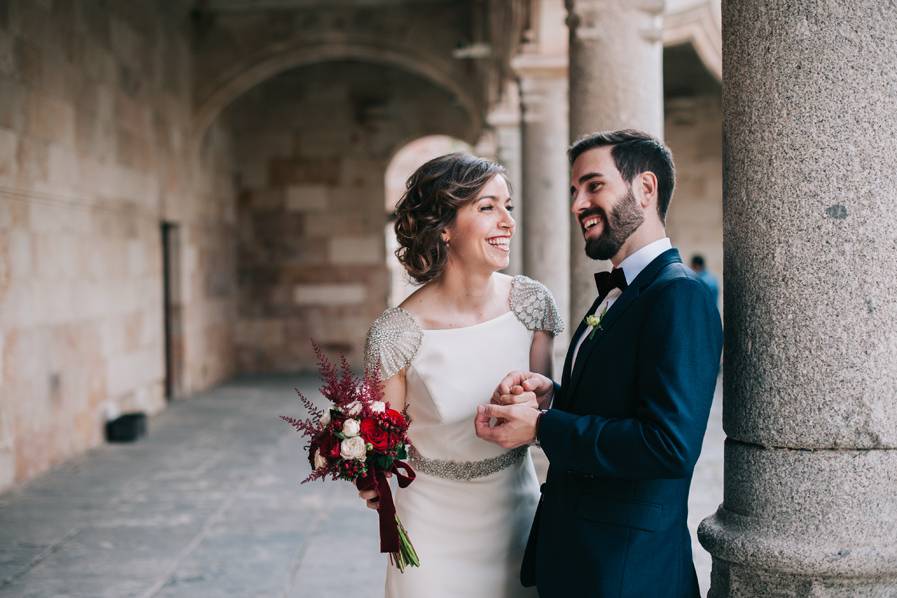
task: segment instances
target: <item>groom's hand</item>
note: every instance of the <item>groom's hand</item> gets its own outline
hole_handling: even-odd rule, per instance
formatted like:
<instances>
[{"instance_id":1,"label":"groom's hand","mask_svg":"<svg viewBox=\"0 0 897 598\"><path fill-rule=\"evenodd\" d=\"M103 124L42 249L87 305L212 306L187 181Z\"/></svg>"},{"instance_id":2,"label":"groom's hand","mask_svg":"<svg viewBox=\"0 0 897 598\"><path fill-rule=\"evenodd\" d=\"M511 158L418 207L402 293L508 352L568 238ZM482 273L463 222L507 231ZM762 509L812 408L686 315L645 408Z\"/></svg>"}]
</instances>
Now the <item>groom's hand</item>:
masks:
<instances>
[{"instance_id":1,"label":"groom's hand","mask_svg":"<svg viewBox=\"0 0 897 598\"><path fill-rule=\"evenodd\" d=\"M511 371L498 385L491 398L491 402L498 405L510 405L522 403L539 408L549 408L553 396L554 386L552 380L540 373L519 371ZM533 400L537 404L532 404Z\"/></svg>"},{"instance_id":2,"label":"groom's hand","mask_svg":"<svg viewBox=\"0 0 897 598\"><path fill-rule=\"evenodd\" d=\"M478 405L475 423L476 434L481 438L510 449L530 444L535 440L536 423L540 412L536 409L526 405L518 404L504 406L500 405ZM496 418L495 426L490 426L490 418Z\"/></svg>"}]
</instances>

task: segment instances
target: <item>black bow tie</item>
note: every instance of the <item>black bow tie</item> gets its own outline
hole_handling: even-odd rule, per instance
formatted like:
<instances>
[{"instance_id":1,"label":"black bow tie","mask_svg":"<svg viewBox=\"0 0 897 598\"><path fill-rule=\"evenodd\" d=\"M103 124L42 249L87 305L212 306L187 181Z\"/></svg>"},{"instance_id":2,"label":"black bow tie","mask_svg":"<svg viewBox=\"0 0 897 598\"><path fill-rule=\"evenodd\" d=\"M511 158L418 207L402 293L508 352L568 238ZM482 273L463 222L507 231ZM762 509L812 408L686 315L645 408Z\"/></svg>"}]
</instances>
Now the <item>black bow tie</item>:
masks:
<instances>
[{"instance_id":1,"label":"black bow tie","mask_svg":"<svg viewBox=\"0 0 897 598\"><path fill-rule=\"evenodd\" d=\"M622 292L628 285L624 272L621 268L615 268L609 272L605 271L594 274L595 280L600 298L606 297L609 292L615 288L619 288Z\"/></svg>"}]
</instances>

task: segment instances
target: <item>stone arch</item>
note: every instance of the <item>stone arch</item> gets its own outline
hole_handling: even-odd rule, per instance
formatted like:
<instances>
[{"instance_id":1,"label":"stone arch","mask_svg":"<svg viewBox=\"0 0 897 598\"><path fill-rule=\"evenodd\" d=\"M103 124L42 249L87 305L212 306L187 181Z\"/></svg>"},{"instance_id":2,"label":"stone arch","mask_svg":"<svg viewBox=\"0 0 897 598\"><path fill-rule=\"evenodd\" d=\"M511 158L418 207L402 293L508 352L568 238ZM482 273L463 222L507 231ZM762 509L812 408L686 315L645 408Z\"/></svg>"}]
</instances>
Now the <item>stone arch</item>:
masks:
<instances>
[{"instance_id":1,"label":"stone arch","mask_svg":"<svg viewBox=\"0 0 897 598\"><path fill-rule=\"evenodd\" d=\"M710 0L706 0L701 2L673 10L664 16L663 34L662 38L664 46L672 46L687 43L692 45L706 68L718 81L722 81L722 41L720 3Z\"/></svg>"},{"instance_id":2,"label":"stone arch","mask_svg":"<svg viewBox=\"0 0 897 598\"><path fill-rule=\"evenodd\" d=\"M446 67L436 58L417 48L412 49L382 40L306 39L298 43L281 44L270 47L239 64L220 77L210 93L199 102L194 112L193 125L193 141L198 145L208 129L218 116L230 103L255 86L272 77L294 68L324 62L343 60L353 60L397 67L421 77L450 92L470 117L469 131L465 137L474 140L482 126L482 116L479 103L472 94L456 81Z\"/></svg>"}]
</instances>

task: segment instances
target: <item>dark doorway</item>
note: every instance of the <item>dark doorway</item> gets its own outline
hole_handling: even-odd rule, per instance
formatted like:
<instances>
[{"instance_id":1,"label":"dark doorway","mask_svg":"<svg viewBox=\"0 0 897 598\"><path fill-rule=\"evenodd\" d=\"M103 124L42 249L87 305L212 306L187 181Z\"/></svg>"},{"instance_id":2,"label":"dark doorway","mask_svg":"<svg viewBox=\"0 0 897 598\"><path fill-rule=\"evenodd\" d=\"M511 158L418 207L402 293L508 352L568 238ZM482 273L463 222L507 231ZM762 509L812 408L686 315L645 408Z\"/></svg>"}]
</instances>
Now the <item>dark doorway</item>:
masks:
<instances>
[{"instance_id":1,"label":"dark doorway","mask_svg":"<svg viewBox=\"0 0 897 598\"><path fill-rule=\"evenodd\" d=\"M169 222L161 222L162 260L164 336L165 368L165 395L167 400L171 400L179 396L181 388L181 367L183 354L182 307L180 288L180 230L177 224Z\"/></svg>"}]
</instances>

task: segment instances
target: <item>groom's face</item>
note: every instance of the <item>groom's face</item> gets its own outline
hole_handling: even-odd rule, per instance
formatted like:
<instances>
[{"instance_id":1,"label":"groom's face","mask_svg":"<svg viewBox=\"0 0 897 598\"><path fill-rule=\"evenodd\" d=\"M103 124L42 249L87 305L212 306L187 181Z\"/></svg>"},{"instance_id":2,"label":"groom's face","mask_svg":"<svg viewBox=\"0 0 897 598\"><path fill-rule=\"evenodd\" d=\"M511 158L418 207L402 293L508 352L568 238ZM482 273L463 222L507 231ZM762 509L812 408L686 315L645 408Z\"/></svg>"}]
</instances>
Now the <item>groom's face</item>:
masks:
<instances>
[{"instance_id":1,"label":"groom's face","mask_svg":"<svg viewBox=\"0 0 897 598\"><path fill-rule=\"evenodd\" d=\"M606 260L615 257L629 236L644 222L644 214L632 191L632 186L624 180L617 169L609 146L587 150L577 158L572 166L571 183L572 210L581 228L586 244L586 253L591 259Z\"/></svg>"}]
</instances>

